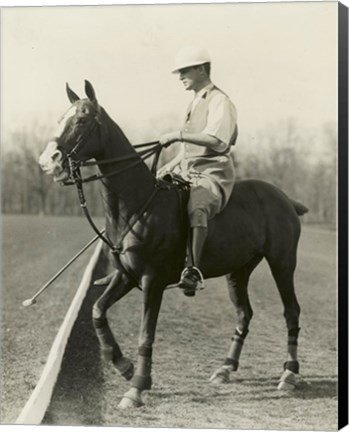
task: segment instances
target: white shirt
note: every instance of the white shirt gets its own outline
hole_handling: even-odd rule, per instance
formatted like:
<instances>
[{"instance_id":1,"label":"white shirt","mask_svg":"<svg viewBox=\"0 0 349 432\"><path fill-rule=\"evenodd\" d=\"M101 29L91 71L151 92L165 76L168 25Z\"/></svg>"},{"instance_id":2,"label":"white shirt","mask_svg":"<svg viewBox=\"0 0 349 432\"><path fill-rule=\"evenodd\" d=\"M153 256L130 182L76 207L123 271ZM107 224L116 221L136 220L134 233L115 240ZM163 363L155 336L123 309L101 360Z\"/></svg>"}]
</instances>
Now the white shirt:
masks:
<instances>
[{"instance_id":1,"label":"white shirt","mask_svg":"<svg viewBox=\"0 0 349 432\"><path fill-rule=\"evenodd\" d=\"M219 91L210 101L207 122L206 126L202 132L215 137L221 142L215 150L219 152L223 152L228 148L230 140L234 132L237 122L237 112L235 107L227 95ZM204 95L206 91L214 87L214 84L210 83L196 94L191 106L191 110L192 112L198 102Z\"/></svg>"}]
</instances>

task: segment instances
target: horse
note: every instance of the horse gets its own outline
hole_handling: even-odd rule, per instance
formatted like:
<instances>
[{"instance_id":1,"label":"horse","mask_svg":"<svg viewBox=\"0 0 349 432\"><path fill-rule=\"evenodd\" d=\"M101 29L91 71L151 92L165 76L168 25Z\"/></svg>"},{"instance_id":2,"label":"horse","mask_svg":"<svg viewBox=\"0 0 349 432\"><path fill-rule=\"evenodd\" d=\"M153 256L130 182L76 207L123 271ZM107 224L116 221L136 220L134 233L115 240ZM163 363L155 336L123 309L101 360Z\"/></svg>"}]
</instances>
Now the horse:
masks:
<instances>
[{"instance_id":1,"label":"horse","mask_svg":"<svg viewBox=\"0 0 349 432\"><path fill-rule=\"evenodd\" d=\"M98 102L94 88L89 81L85 81L85 92L87 97L82 99L66 83L66 92L71 105L60 123L57 131L40 156L39 163L43 171L59 183L81 185L83 181L79 168L91 162L98 166L98 174L93 178L101 180L104 207L106 216L104 236L100 235L104 242L104 251L114 269L103 292L92 308L92 319L102 354L131 385L119 403L119 408L135 408L144 404L142 393L152 388L152 353L158 316L165 289L178 281L185 261L188 229L185 207L187 191L179 191L178 185L158 178L150 169L119 127ZM210 376L210 382L219 385L230 381L230 374L238 370L240 354L248 332L253 313L248 294L249 276L264 257L267 261L281 297L287 329L287 354L278 386L279 390L291 390L297 388L302 380L297 356L300 309L295 292L294 279L298 243L301 231L300 216L309 211L304 205L289 198L283 191L271 184L260 180L247 179L236 182L230 200L222 212L209 221L207 238L202 258L201 268L204 278L226 276L230 300L236 308L237 323L224 363ZM106 312L115 303L136 287L142 291L142 306L137 365L124 356L109 327Z\"/></svg>"}]
</instances>

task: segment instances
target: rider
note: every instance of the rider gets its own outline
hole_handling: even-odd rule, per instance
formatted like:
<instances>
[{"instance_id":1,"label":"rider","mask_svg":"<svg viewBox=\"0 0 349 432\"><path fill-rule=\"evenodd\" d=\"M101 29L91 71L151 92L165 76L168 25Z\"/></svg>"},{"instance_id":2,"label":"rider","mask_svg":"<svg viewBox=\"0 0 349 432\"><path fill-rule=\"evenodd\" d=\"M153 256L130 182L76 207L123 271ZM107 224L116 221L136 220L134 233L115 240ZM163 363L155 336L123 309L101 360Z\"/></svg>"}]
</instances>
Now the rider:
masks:
<instances>
[{"instance_id":1,"label":"rider","mask_svg":"<svg viewBox=\"0 0 349 432\"><path fill-rule=\"evenodd\" d=\"M188 205L188 212L191 229L191 250L188 250L187 265L183 271L178 286L184 289L184 294L191 296L195 295L195 291L204 287L204 281L200 268L200 260L207 235L207 221L212 218L224 208L232 192L235 176L233 161L231 153L231 146L235 144L237 136L237 115L235 107L227 95L214 85L210 80L211 58L205 49L193 46L186 46L176 56L174 73L178 75L186 90L194 90L194 97L186 112L184 126L178 131L172 132L162 135L159 142L166 147L174 142L181 142L181 149L177 156L159 170L158 176L163 176L169 171L173 171L192 183Z\"/></svg>"}]
</instances>

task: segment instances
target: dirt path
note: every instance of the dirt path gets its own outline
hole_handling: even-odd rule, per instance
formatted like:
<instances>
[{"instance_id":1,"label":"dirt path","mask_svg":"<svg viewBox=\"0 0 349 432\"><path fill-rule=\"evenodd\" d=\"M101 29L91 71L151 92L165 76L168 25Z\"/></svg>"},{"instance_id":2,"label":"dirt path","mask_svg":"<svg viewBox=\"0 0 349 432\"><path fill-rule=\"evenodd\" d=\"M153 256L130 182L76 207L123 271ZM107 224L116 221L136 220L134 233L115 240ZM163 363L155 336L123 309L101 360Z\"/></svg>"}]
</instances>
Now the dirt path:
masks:
<instances>
[{"instance_id":1,"label":"dirt path","mask_svg":"<svg viewBox=\"0 0 349 432\"><path fill-rule=\"evenodd\" d=\"M268 429L327 430L337 428L336 278L336 240L334 231L323 231L305 227L300 246L298 268L296 278L298 298L302 308L299 348L302 375L312 384L309 388L291 394L279 393L276 388L285 358L286 342L286 331L281 301L266 264L262 264L253 274L250 286L251 301L255 314L242 356L240 369L232 382L219 388L211 386L207 381L210 375L225 357L235 325L235 314L228 299L225 279L209 280L207 289L192 299L186 298L177 290L166 292L160 316L154 353L153 389L145 395L146 406L131 412L118 410L117 405L129 385L120 378L109 365L102 363L91 323L91 305L99 293L99 288L92 288L82 308L79 321L72 335L52 402L44 422L52 424L157 427ZM126 355L136 358L141 294L136 290L112 308L109 314L112 327ZM99 269L97 277L104 269Z\"/></svg>"}]
</instances>

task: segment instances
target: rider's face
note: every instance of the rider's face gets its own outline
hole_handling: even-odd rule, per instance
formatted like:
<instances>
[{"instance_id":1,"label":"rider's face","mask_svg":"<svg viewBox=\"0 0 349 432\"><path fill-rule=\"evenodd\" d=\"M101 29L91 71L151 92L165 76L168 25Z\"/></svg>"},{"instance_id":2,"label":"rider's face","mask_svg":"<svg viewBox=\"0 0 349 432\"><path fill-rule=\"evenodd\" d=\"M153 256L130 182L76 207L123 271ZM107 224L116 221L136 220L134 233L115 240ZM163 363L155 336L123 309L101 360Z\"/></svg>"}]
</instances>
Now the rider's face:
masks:
<instances>
[{"instance_id":1,"label":"rider's face","mask_svg":"<svg viewBox=\"0 0 349 432\"><path fill-rule=\"evenodd\" d=\"M182 82L186 90L192 90L196 91L200 90L205 79L206 78L202 66L193 66L195 67L190 67L184 68L179 70L179 78Z\"/></svg>"}]
</instances>

